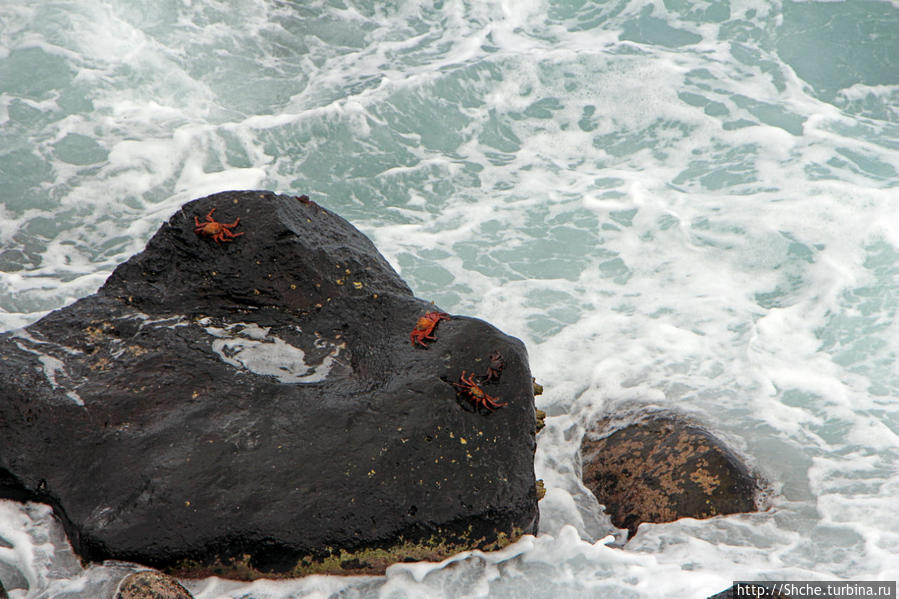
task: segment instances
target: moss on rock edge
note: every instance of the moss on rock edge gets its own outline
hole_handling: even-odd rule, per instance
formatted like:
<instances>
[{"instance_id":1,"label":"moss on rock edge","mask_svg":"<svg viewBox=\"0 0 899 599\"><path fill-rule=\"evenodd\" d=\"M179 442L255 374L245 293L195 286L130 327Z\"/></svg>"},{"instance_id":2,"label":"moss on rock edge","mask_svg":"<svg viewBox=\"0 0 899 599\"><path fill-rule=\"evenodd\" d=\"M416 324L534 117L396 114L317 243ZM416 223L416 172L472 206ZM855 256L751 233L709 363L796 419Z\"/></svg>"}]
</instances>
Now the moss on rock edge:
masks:
<instances>
[{"instance_id":1,"label":"moss on rock edge","mask_svg":"<svg viewBox=\"0 0 899 599\"><path fill-rule=\"evenodd\" d=\"M393 563L425 561L440 561L459 553L472 550L497 551L519 540L525 534L517 526L509 533L497 530L494 541L487 541L485 537L471 538L471 528L464 534L457 536L457 541L449 541L434 535L422 541L401 540L393 545L368 547L352 550L330 548L321 556L309 554L298 558L293 568L285 571L274 572L260 570L253 565L253 556L249 554L225 562L218 560L210 564L203 564L195 560L182 560L175 566L164 571L168 574L180 578L201 578L217 576L240 580L254 580L260 578L297 578L315 574L336 575L382 575Z\"/></svg>"}]
</instances>

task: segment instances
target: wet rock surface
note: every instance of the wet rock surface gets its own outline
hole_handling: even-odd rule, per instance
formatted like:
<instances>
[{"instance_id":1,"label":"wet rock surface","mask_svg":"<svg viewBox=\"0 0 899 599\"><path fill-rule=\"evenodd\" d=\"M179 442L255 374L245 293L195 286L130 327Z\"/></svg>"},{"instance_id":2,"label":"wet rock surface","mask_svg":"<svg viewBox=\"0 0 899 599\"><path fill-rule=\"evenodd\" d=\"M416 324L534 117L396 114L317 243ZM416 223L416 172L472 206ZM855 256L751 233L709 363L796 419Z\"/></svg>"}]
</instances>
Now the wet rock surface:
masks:
<instances>
[{"instance_id":1,"label":"wet rock surface","mask_svg":"<svg viewBox=\"0 0 899 599\"><path fill-rule=\"evenodd\" d=\"M585 435L581 447L583 481L605 508L615 526L629 531L631 537L642 522L669 522L683 517L700 518L757 510L757 498L762 485L736 455L710 433L698 425L672 414L651 414L625 426L616 426L611 419L603 419L595 423Z\"/></svg>"},{"instance_id":2,"label":"wet rock surface","mask_svg":"<svg viewBox=\"0 0 899 599\"><path fill-rule=\"evenodd\" d=\"M122 580L115 595L115 599L193 599L192 594L185 589L181 584L171 577L157 571L148 570L132 573Z\"/></svg>"},{"instance_id":3,"label":"wet rock surface","mask_svg":"<svg viewBox=\"0 0 899 599\"><path fill-rule=\"evenodd\" d=\"M415 297L366 237L341 218L307 199L264 192L225 192L190 202L164 224L142 252L118 267L99 291L24 328L0 335L0 497L52 504L77 552L87 560L119 559L133 561L181 575L294 576L312 572L371 573L403 559L437 559L464 549L499 547L537 528L538 512L534 474L535 418L532 381L523 344L483 321L458 315L440 322L426 348L411 345L409 335L418 318L436 307ZM456 386L463 371L474 374L486 393L508 404L493 411L475 406ZM214 207L213 218L228 223L241 219L230 231L244 234L222 244L193 230ZM501 377L485 381L493 352L503 355Z\"/></svg>"}]
</instances>

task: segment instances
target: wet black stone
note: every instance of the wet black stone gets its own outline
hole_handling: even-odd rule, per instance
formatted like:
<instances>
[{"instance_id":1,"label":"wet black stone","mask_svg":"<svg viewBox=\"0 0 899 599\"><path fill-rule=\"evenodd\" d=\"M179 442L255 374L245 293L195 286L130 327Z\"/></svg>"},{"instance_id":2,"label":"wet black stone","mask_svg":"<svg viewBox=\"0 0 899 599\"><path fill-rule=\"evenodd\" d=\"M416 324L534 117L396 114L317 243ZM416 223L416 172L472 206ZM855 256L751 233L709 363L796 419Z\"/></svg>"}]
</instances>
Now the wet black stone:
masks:
<instances>
[{"instance_id":1,"label":"wet black stone","mask_svg":"<svg viewBox=\"0 0 899 599\"><path fill-rule=\"evenodd\" d=\"M480 320L459 316L440 323L427 349L410 345L409 334L419 317L436 306L416 298L365 236L340 217L304 198L249 191L221 193L190 202L163 224L144 251L119 266L97 293L52 313L27 328L0 334L0 496L49 503L61 520L76 551L87 560L123 559L194 576L212 572L230 576L295 575L309 571L372 572L410 556L435 558L466 548L492 548L536 530L538 514L533 467L535 424L532 383L524 344ZM502 375L482 388L509 405L492 412L476 408L453 387L463 370L485 376L493 351L503 355ZM194 216L202 220L213 207L218 222L241 221L232 231L245 234L222 244L194 233Z\"/></svg>"}]
</instances>

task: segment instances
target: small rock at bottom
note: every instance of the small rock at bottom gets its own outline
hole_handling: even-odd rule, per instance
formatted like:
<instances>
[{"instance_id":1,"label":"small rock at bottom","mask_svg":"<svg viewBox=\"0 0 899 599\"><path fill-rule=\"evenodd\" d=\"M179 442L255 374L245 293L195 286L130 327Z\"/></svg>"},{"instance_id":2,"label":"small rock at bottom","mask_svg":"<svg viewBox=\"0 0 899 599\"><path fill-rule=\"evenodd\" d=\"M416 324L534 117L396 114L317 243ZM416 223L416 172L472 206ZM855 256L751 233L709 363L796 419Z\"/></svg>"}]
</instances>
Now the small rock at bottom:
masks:
<instances>
[{"instance_id":1,"label":"small rock at bottom","mask_svg":"<svg viewBox=\"0 0 899 599\"><path fill-rule=\"evenodd\" d=\"M124 578L119 587L114 599L193 599L193 595L173 578L157 571L147 570L133 573Z\"/></svg>"}]
</instances>

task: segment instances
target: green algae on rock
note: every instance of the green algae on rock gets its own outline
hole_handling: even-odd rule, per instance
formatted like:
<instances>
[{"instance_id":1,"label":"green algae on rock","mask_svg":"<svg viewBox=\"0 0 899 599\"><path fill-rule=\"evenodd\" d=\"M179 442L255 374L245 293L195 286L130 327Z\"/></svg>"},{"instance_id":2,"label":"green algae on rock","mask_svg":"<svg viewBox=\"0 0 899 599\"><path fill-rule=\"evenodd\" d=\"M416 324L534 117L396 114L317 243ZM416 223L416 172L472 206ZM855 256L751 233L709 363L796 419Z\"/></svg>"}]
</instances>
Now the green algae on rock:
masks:
<instances>
[{"instance_id":1,"label":"green algae on rock","mask_svg":"<svg viewBox=\"0 0 899 599\"><path fill-rule=\"evenodd\" d=\"M472 550L497 551L519 540L525 533L516 526L509 532L494 529L489 533L490 541L486 536L474 537L472 525L460 535L440 530L429 538L418 541L403 540L388 546L362 548L355 550L328 548L324 551L299 557L293 567L277 572L261 570L254 566L254 556L248 554L229 560L206 564L186 559L166 570L172 576L198 577L217 576L240 580L253 580L261 578L294 578L312 575L382 575L393 563L421 561L438 562L462 552Z\"/></svg>"}]
</instances>

